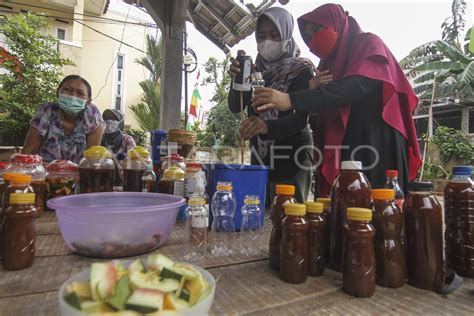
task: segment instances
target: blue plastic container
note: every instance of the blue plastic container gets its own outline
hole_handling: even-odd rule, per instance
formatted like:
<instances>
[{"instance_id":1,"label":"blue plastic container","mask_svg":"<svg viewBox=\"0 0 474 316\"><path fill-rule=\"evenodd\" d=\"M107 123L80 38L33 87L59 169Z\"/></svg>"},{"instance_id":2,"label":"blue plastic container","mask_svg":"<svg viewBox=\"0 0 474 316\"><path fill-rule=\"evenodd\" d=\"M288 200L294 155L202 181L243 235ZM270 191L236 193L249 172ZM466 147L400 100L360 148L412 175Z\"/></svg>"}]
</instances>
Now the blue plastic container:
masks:
<instances>
[{"instance_id":1,"label":"blue plastic container","mask_svg":"<svg viewBox=\"0 0 474 316\"><path fill-rule=\"evenodd\" d=\"M263 226L265 204L266 188L268 177L268 166L252 165L226 164L206 164L203 168L207 176L207 184L206 191L209 197L209 203L211 204L212 197L216 189L217 182L222 181L232 182L233 190L237 200L237 207L234 218L236 231L240 231L241 222L242 218L241 209L244 203L244 199L246 195L258 195L260 199L260 206L262 210L261 222ZM209 227L211 225L213 218L211 206L210 205L209 220Z\"/></svg>"},{"instance_id":2,"label":"blue plastic container","mask_svg":"<svg viewBox=\"0 0 474 316\"><path fill-rule=\"evenodd\" d=\"M149 133L151 133L151 144L152 148L151 153L153 165L160 165L161 161L160 158L167 155L166 136L167 135L166 131L158 130L153 130Z\"/></svg>"}]
</instances>

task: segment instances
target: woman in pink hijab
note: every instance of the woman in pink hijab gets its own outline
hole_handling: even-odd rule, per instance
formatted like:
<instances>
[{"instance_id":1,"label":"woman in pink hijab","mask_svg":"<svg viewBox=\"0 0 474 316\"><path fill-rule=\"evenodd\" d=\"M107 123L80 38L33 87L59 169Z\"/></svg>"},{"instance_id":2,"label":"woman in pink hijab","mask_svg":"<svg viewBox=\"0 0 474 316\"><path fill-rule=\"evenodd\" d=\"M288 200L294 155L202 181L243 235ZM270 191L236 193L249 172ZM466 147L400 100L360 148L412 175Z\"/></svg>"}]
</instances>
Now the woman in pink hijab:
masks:
<instances>
[{"instance_id":1,"label":"woman in pink hijab","mask_svg":"<svg viewBox=\"0 0 474 316\"><path fill-rule=\"evenodd\" d=\"M374 34L363 32L356 21L338 4L325 4L302 16L298 20L300 31L311 52L320 58L319 71L330 71L334 81L322 86L309 85L311 89L287 94L268 88L257 89L252 105L259 111L272 108L281 111L292 109L318 115L315 134L317 147L321 156L318 171L318 196L328 196L332 184L340 170L340 162L346 160L355 160L362 161L366 173L374 188L383 187L386 180L385 171L389 169L398 169L402 187L406 190L408 181L414 179L421 164L420 154L412 114L417 105L418 100L406 77L391 52L380 38Z\"/></svg>"}]
</instances>

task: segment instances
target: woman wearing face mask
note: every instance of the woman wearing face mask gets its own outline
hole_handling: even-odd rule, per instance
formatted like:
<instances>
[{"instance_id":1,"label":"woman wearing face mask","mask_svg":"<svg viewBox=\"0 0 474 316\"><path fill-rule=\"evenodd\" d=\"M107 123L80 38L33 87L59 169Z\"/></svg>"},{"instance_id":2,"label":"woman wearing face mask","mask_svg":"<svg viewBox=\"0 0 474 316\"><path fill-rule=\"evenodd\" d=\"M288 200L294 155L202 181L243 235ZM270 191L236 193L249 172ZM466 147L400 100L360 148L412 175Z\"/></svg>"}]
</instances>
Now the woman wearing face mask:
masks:
<instances>
[{"instance_id":1,"label":"woman wearing face mask","mask_svg":"<svg viewBox=\"0 0 474 316\"><path fill-rule=\"evenodd\" d=\"M334 77L334 82L309 90L289 94L266 88L258 89L253 100L253 106L260 110L277 109L281 111L293 109L313 114L318 113L317 132L317 146L322 154L322 164L318 170L318 196L327 196L334 180L339 173L341 160L357 160L362 161L366 173L374 188L383 187L385 180L385 171L389 169L398 169L402 187L406 189L408 181L414 179L421 164L420 154L412 114L418 102L417 97L395 58L381 39L373 34L363 32L356 21L340 5L326 4L299 18L298 23L303 37L312 52L320 58L319 69L330 70Z\"/></svg>"},{"instance_id":2,"label":"woman wearing face mask","mask_svg":"<svg viewBox=\"0 0 474 316\"><path fill-rule=\"evenodd\" d=\"M251 140L252 164L262 164L270 166L269 180L271 193L275 184L290 184L296 186L296 197L299 202L306 201L311 183L311 155L312 137L307 125L308 115L301 111L282 111L270 110L257 113L251 106L251 92L245 92L244 97L244 104L247 108L248 118L241 126L240 131L242 138ZM265 11L257 20L256 35L258 54L256 58L255 70L262 73L266 86L285 92L294 92L307 89L309 81L313 76L314 65L307 59L296 57L299 51L292 36L293 28L293 19L289 12L279 7L272 7ZM240 92L231 89L228 98L230 110L235 113L240 112ZM238 62L234 58L228 72L233 79L239 71Z\"/></svg>"},{"instance_id":3,"label":"woman wearing face mask","mask_svg":"<svg viewBox=\"0 0 474 316\"><path fill-rule=\"evenodd\" d=\"M106 124L105 132L102 141L101 145L107 148L113 152L114 156L121 160L124 158L128 150L136 146L136 144L132 136L128 135L123 132L124 124L124 116L121 111L113 109L108 109L103 112L102 117Z\"/></svg>"},{"instance_id":4,"label":"woman wearing face mask","mask_svg":"<svg viewBox=\"0 0 474 316\"><path fill-rule=\"evenodd\" d=\"M68 160L78 163L82 157L84 151L87 147L100 145L105 126L97 107L91 103L92 90L90 85L86 80L79 76L75 75L71 75L64 78L57 89L57 101L43 104L38 110L30 123L30 128L26 138L22 152L26 154L40 154L46 163L56 159Z\"/></svg>"}]
</instances>

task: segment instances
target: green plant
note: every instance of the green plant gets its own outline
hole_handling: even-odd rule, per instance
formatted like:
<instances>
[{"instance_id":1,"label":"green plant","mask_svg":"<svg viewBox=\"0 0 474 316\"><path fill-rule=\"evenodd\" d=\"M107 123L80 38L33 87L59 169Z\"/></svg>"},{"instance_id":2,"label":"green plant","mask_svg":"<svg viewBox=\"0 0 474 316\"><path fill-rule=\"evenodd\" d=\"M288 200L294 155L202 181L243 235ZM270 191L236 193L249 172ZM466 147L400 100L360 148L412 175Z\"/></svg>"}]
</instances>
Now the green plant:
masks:
<instances>
[{"instance_id":1,"label":"green plant","mask_svg":"<svg viewBox=\"0 0 474 316\"><path fill-rule=\"evenodd\" d=\"M425 163L423 177L422 181L423 180L429 180L429 181L441 179L448 179L450 178L450 174L444 169L442 165L428 161Z\"/></svg>"},{"instance_id":2,"label":"green plant","mask_svg":"<svg viewBox=\"0 0 474 316\"><path fill-rule=\"evenodd\" d=\"M73 65L70 60L62 58L58 49L58 40L51 36L43 33L47 25L47 18L30 13L14 14L1 18L0 31L5 37L8 50L2 50L0 67L6 69L8 73L0 74L0 136L7 138L14 136L24 138L29 127L29 122L36 111L37 107L43 103L56 100L56 91L61 78L63 65Z\"/></svg>"},{"instance_id":3,"label":"green plant","mask_svg":"<svg viewBox=\"0 0 474 316\"><path fill-rule=\"evenodd\" d=\"M133 137L136 143L136 145L141 146L147 148L148 144L147 143L147 133L141 130L132 128L125 132L128 132L126 133Z\"/></svg>"},{"instance_id":4,"label":"green plant","mask_svg":"<svg viewBox=\"0 0 474 316\"><path fill-rule=\"evenodd\" d=\"M432 141L437 147L439 149L441 162L446 163L453 158L463 163L472 164L474 161L474 146L470 144L468 140L461 130L441 126L436 129Z\"/></svg>"},{"instance_id":5,"label":"green plant","mask_svg":"<svg viewBox=\"0 0 474 316\"><path fill-rule=\"evenodd\" d=\"M142 57L135 60L136 63L140 64L146 68L150 72L151 76L151 80L155 82L155 83L159 82L161 74L162 67L162 63L163 55L162 57L163 47L163 41L156 38L149 34L147 34L146 39L146 55Z\"/></svg>"}]
</instances>

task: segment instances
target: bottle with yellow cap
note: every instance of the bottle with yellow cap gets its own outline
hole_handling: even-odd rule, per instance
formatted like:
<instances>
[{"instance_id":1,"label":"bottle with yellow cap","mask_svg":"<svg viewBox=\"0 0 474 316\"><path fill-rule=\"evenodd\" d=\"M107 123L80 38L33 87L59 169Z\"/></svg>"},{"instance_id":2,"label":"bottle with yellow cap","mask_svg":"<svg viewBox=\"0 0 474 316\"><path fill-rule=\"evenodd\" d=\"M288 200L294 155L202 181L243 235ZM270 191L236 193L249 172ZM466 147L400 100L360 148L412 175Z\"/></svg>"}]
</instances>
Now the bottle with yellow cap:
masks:
<instances>
[{"instance_id":1,"label":"bottle with yellow cap","mask_svg":"<svg viewBox=\"0 0 474 316\"><path fill-rule=\"evenodd\" d=\"M376 189L371 191L373 200L371 205L373 216L372 223L376 231L374 243L376 259L376 280L377 284L387 287L396 288L404 286L406 278L406 260L403 243L401 242L404 225L404 218L402 213L395 200L395 190L391 189Z\"/></svg>"},{"instance_id":2,"label":"bottle with yellow cap","mask_svg":"<svg viewBox=\"0 0 474 316\"><path fill-rule=\"evenodd\" d=\"M331 208L331 200L330 198L318 197L320 198L316 198L316 202L324 204L323 205L323 212L322 216L324 217L325 221L325 244L326 242L325 249L325 259L326 263L329 263L330 253L330 247L331 227L332 223Z\"/></svg>"},{"instance_id":3,"label":"bottle with yellow cap","mask_svg":"<svg viewBox=\"0 0 474 316\"><path fill-rule=\"evenodd\" d=\"M105 192L113 192L114 176L115 165L112 159L112 153L102 146L92 146L84 152L84 156L79 165L79 189L80 193Z\"/></svg>"},{"instance_id":4,"label":"bottle with yellow cap","mask_svg":"<svg viewBox=\"0 0 474 316\"><path fill-rule=\"evenodd\" d=\"M244 204L241 209L242 219L241 223L239 240L240 242L240 253L247 256L255 256L260 254L262 237L261 238L263 224L262 217L262 210L260 207L260 201L259 196L253 195L245 195Z\"/></svg>"},{"instance_id":5,"label":"bottle with yellow cap","mask_svg":"<svg viewBox=\"0 0 474 316\"><path fill-rule=\"evenodd\" d=\"M211 204L211 208L213 216L213 220L211 228L212 238L213 236L211 252L214 256L227 256L233 253L232 248L233 248L235 236L234 237L235 228L234 217L237 205L235 196L231 182L218 182L216 190L212 198Z\"/></svg>"},{"instance_id":6,"label":"bottle with yellow cap","mask_svg":"<svg viewBox=\"0 0 474 316\"><path fill-rule=\"evenodd\" d=\"M208 225L209 211L205 197L199 194L192 194L189 199L188 203L185 227L185 260L190 261L195 261L203 258L206 256L208 241Z\"/></svg>"},{"instance_id":7,"label":"bottle with yellow cap","mask_svg":"<svg viewBox=\"0 0 474 316\"><path fill-rule=\"evenodd\" d=\"M306 204L289 203L284 206L285 217L282 221L282 234L280 260L280 277L286 282L296 284L302 283L306 281L308 273L309 247L308 242L308 234L309 224L305 218L306 210Z\"/></svg>"},{"instance_id":8,"label":"bottle with yellow cap","mask_svg":"<svg viewBox=\"0 0 474 316\"><path fill-rule=\"evenodd\" d=\"M124 174L123 191L128 192L142 192L142 178L143 174L146 170L148 164L151 164L150 153L144 148L140 146L136 146L127 152L127 155L124 161Z\"/></svg>"},{"instance_id":9,"label":"bottle with yellow cap","mask_svg":"<svg viewBox=\"0 0 474 316\"><path fill-rule=\"evenodd\" d=\"M34 259L36 234L35 236L34 218L37 216L37 210L35 206L35 193L30 185L31 181L31 175L19 174L10 174L10 185L4 193L8 195L6 208L4 210L4 216L1 242L2 246L3 258L2 265L5 270L20 270L30 267L33 263Z\"/></svg>"},{"instance_id":10,"label":"bottle with yellow cap","mask_svg":"<svg viewBox=\"0 0 474 316\"><path fill-rule=\"evenodd\" d=\"M346 213L347 222L344 228L344 240L345 238L343 253L343 288L345 292L353 296L362 298L372 296L375 291L375 273L376 267L374 245L375 228L370 223L372 216L372 210L367 208L347 208L347 215Z\"/></svg>"},{"instance_id":11,"label":"bottle with yellow cap","mask_svg":"<svg viewBox=\"0 0 474 316\"><path fill-rule=\"evenodd\" d=\"M284 205L291 203L297 203L295 197L295 187L291 185L282 185L280 184L275 186L276 194L271 204L270 218L273 226L272 229L269 244L269 260L270 266L274 269L279 270L280 262L280 248L281 244L282 232L281 223L285 215L284 210Z\"/></svg>"},{"instance_id":12,"label":"bottle with yellow cap","mask_svg":"<svg viewBox=\"0 0 474 316\"><path fill-rule=\"evenodd\" d=\"M326 237L325 233L326 223L326 219L323 214L324 208L324 204L317 202L306 202L306 218L309 225L308 232L309 254L309 258L308 275L315 277L320 276L324 273L326 252Z\"/></svg>"}]
</instances>

